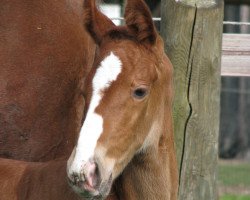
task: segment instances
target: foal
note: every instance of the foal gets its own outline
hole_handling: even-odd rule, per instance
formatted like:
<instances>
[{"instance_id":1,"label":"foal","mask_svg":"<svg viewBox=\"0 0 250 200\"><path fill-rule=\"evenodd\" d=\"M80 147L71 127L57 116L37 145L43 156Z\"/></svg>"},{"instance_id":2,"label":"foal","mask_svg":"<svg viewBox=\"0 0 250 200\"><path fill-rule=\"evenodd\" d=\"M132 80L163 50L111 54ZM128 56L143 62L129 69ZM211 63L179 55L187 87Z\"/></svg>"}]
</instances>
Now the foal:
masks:
<instances>
[{"instance_id":1,"label":"foal","mask_svg":"<svg viewBox=\"0 0 250 200\"><path fill-rule=\"evenodd\" d=\"M76 145L68 161L67 172L69 180L74 190L83 197L93 199L105 199L111 192L117 199L128 200L176 200L178 184L177 167L174 148L171 110L172 104L172 66L164 51L164 45L154 26L149 10L143 0L127 0L125 12L125 26L116 26L105 16L98 11L93 0L84 0L85 26L98 46L94 66L87 79L87 85L85 89L86 103L87 110L85 114L85 119Z\"/></svg>"}]
</instances>

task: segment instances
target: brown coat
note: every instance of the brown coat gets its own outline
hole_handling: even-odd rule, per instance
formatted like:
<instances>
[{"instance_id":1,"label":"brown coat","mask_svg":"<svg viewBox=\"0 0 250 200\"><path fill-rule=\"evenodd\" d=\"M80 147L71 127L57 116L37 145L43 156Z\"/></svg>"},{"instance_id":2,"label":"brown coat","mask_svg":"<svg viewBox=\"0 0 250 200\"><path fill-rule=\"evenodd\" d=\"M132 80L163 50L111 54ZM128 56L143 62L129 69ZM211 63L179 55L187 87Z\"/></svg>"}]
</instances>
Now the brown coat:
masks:
<instances>
[{"instance_id":1,"label":"brown coat","mask_svg":"<svg viewBox=\"0 0 250 200\"><path fill-rule=\"evenodd\" d=\"M95 47L92 41L86 32L82 24L82 7L83 0L67 0L63 1L47 0L0 0L0 7L0 121L0 157L25 160L30 161L45 161L64 156L68 157L74 145L77 135L82 116L83 104L82 94L83 80L92 65Z\"/></svg>"}]
</instances>

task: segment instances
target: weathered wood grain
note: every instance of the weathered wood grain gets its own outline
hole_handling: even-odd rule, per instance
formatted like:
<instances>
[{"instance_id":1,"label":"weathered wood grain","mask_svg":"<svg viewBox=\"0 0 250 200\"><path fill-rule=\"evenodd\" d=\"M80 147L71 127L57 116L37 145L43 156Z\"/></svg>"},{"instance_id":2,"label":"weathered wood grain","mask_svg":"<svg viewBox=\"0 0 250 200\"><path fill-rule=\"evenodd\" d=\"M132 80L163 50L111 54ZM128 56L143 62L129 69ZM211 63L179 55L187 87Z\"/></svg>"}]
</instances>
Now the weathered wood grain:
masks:
<instances>
[{"instance_id":1,"label":"weathered wood grain","mask_svg":"<svg viewBox=\"0 0 250 200\"><path fill-rule=\"evenodd\" d=\"M224 76L250 76L250 35L248 34L223 34L223 41L222 62L221 75Z\"/></svg>"},{"instance_id":2,"label":"weathered wood grain","mask_svg":"<svg viewBox=\"0 0 250 200\"><path fill-rule=\"evenodd\" d=\"M174 84L175 88L174 111L174 123L175 137L177 152L177 157L179 165L180 177L179 200L213 200L217 199L217 191L216 187L217 175L217 165L218 145L220 98L220 70L221 58L222 36L223 8L223 1L217 2L217 5L209 8L202 8L195 6L186 6L173 0L164 0L162 3L162 16L161 33L165 40L166 50L174 67Z\"/></svg>"}]
</instances>

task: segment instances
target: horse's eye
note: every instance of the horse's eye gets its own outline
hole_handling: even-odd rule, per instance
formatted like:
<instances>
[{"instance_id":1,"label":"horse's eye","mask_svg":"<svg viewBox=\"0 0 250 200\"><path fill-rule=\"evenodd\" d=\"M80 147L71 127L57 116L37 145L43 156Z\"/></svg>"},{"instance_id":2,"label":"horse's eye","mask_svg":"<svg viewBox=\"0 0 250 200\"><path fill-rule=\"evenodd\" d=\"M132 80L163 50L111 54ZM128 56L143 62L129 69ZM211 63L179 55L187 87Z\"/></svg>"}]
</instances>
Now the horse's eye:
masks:
<instances>
[{"instance_id":1,"label":"horse's eye","mask_svg":"<svg viewBox=\"0 0 250 200\"><path fill-rule=\"evenodd\" d=\"M139 100L143 99L148 93L148 90L145 88L138 88L134 90L133 93L133 97Z\"/></svg>"}]
</instances>

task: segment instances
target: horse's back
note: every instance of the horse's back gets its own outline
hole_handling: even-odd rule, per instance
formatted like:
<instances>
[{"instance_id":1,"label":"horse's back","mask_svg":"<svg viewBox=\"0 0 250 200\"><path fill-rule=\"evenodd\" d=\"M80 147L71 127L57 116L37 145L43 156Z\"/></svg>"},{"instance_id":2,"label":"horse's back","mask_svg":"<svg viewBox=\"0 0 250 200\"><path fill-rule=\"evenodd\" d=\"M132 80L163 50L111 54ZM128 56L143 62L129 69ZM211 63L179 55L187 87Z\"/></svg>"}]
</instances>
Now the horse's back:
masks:
<instances>
[{"instance_id":1,"label":"horse's back","mask_svg":"<svg viewBox=\"0 0 250 200\"><path fill-rule=\"evenodd\" d=\"M37 161L38 160L42 161L64 156L68 156L73 147L79 124L81 122L79 111L83 109L82 103L79 103L81 98L82 79L86 74L87 66L91 66L94 52L94 46L84 29L82 22L82 0L70 0L66 1L46 0L38 0L34 1L28 0L0 0L0 7L0 120L0 157Z\"/></svg>"}]
</instances>

